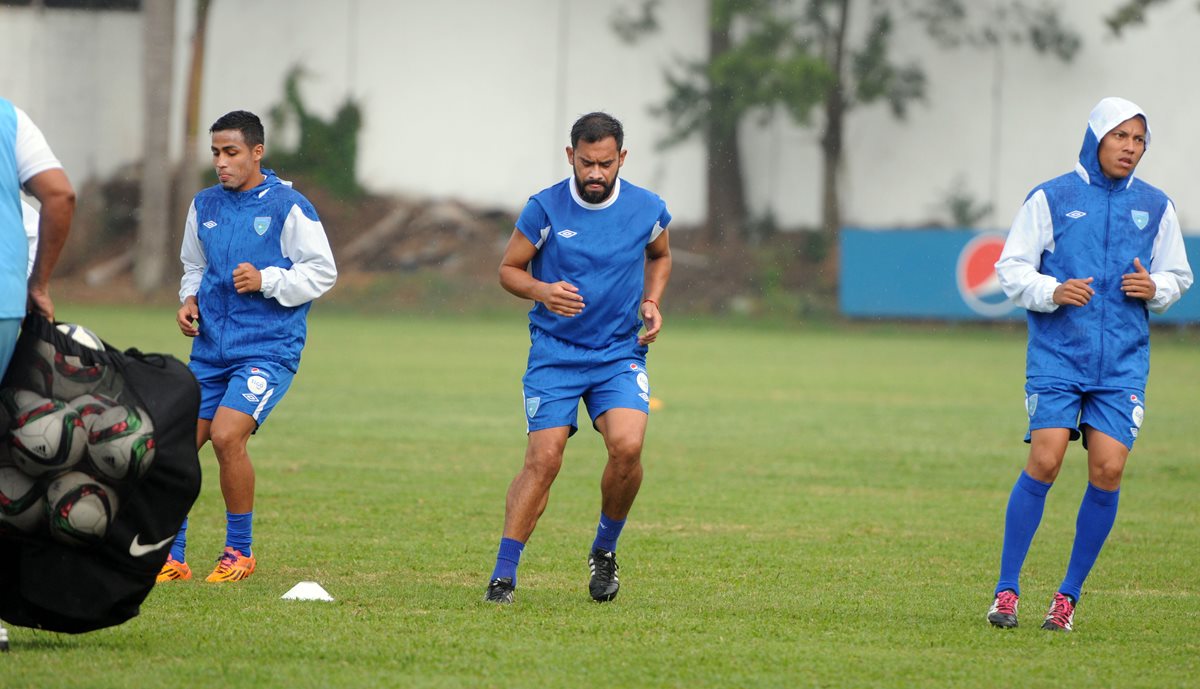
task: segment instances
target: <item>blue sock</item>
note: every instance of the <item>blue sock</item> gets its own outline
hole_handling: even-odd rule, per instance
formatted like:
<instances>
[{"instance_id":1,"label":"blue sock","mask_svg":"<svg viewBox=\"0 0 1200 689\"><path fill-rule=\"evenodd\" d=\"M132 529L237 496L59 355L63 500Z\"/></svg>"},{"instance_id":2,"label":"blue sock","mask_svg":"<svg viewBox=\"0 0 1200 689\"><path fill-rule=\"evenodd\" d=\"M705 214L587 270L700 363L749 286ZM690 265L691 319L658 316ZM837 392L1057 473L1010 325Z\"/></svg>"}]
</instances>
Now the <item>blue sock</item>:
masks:
<instances>
[{"instance_id":1,"label":"blue sock","mask_svg":"<svg viewBox=\"0 0 1200 689\"><path fill-rule=\"evenodd\" d=\"M238 514L227 512L227 527L226 546L237 550L247 557L251 556L252 528L253 512Z\"/></svg>"},{"instance_id":2,"label":"blue sock","mask_svg":"<svg viewBox=\"0 0 1200 689\"><path fill-rule=\"evenodd\" d=\"M510 538L501 538L496 563L491 579L511 578L515 588L517 579L517 569L525 544Z\"/></svg>"},{"instance_id":3,"label":"blue sock","mask_svg":"<svg viewBox=\"0 0 1200 689\"><path fill-rule=\"evenodd\" d=\"M618 539L627 520L616 521L611 519L601 512L596 536L592 546L593 550L598 549L615 552Z\"/></svg>"},{"instance_id":4,"label":"blue sock","mask_svg":"<svg viewBox=\"0 0 1200 689\"><path fill-rule=\"evenodd\" d=\"M1018 581L1021 569L1043 514L1046 496L1053 484L1039 481L1022 471L1012 490L1006 511L1005 528L999 580L995 590L997 594L1006 589L1011 589L1019 596L1020 590Z\"/></svg>"},{"instance_id":5,"label":"blue sock","mask_svg":"<svg viewBox=\"0 0 1200 689\"><path fill-rule=\"evenodd\" d=\"M186 562L185 558L186 540L186 533L188 526L188 520L186 516L171 547L170 554L170 558L180 562Z\"/></svg>"},{"instance_id":6,"label":"blue sock","mask_svg":"<svg viewBox=\"0 0 1200 689\"><path fill-rule=\"evenodd\" d=\"M1108 491L1096 487L1089 482L1078 513L1075 537L1066 575L1058 591L1078 601L1084 581L1090 572L1114 524L1117 512L1120 490Z\"/></svg>"}]
</instances>

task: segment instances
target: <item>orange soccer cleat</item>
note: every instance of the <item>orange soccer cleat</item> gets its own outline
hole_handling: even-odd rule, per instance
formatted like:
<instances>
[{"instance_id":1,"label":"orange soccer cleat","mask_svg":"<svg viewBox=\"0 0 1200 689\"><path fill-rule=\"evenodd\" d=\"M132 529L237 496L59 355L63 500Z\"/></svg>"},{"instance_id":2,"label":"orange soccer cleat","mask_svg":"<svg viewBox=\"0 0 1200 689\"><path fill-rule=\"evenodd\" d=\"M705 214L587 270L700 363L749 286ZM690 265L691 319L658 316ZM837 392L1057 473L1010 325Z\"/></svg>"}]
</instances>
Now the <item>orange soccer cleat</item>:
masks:
<instances>
[{"instance_id":1,"label":"orange soccer cleat","mask_svg":"<svg viewBox=\"0 0 1200 689\"><path fill-rule=\"evenodd\" d=\"M213 571L206 578L206 582L222 583L240 581L250 576L255 571L256 561L253 555L245 556L241 552L226 546Z\"/></svg>"},{"instance_id":2,"label":"orange soccer cleat","mask_svg":"<svg viewBox=\"0 0 1200 689\"><path fill-rule=\"evenodd\" d=\"M171 581L188 580L192 578L192 572L189 566L184 562L179 561L172 558L168 558L162 567L156 578L156 583L162 583Z\"/></svg>"}]
</instances>

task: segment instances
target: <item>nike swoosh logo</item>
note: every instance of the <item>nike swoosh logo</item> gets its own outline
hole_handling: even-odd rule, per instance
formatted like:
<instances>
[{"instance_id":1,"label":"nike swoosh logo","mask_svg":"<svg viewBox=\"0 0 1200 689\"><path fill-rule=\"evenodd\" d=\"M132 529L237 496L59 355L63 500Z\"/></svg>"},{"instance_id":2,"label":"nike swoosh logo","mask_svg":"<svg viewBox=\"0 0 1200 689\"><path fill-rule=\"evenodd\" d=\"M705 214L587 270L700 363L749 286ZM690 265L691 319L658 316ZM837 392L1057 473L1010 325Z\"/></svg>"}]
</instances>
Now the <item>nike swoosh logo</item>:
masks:
<instances>
[{"instance_id":1,"label":"nike swoosh logo","mask_svg":"<svg viewBox=\"0 0 1200 689\"><path fill-rule=\"evenodd\" d=\"M150 544L144 544L140 543L140 533L131 541L129 549L130 556L139 557L158 550L173 540L176 536L169 536L158 543Z\"/></svg>"}]
</instances>

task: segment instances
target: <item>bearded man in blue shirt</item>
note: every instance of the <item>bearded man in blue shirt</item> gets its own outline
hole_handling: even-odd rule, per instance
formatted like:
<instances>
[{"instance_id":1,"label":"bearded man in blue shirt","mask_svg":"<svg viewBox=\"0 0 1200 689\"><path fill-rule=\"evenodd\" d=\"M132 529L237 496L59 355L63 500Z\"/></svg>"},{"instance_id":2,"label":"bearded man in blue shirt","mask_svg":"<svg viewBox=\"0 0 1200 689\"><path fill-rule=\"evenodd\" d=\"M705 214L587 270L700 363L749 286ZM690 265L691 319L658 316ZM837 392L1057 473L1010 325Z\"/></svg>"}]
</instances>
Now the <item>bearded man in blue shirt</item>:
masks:
<instances>
[{"instance_id":1,"label":"bearded man in blue shirt","mask_svg":"<svg viewBox=\"0 0 1200 689\"><path fill-rule=\"evenodd\" d=\"M622 124L607 113L593 112L575 121L566 153L573 175L529 198L503 255L499 272L500 284L512 294L536 302L529 313L531 345L523 386L528 439L524 465L508 489L503 535L485 600L503 605L513 603L520 555L547 503L550 488L560 469L567 440L577 430L578 402L584 401L594 428L603 436L609 457L601 481L601 507L596 535L589 553L589 593L595 602L611 601L619 591L615 546L643 479L641 456L649 412L650 389L645 355L663 327L659 304L672 268L667 227L671 218L661 197L619 178L625 155Z\"/></svg>"}]
</instances>

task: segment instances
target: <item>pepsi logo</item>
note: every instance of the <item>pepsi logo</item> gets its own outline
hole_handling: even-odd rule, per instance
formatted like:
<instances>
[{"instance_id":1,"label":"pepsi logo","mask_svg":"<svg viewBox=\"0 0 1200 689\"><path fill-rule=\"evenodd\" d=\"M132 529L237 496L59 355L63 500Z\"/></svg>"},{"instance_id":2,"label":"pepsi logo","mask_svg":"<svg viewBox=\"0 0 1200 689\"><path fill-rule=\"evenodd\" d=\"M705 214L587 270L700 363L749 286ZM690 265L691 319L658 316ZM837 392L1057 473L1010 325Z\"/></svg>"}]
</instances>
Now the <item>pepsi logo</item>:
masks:
<instances>
[{"instance_id":1,"label":"pepsi logo","mask_svg":"<svg viewBox=\"0 0 1200 689\"><path fill-rule=\"evenodd\" d=\"M959 293L967 306L980 315L991 318L1001 317L1011 312L1016 306L1004 294L994 267L1004 249L1005 235L1001 233L985 233L976 236L967 243L959 254L956 269L956 282Z\"/></svg>"}]
</instances>

